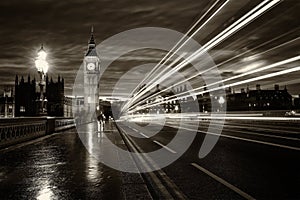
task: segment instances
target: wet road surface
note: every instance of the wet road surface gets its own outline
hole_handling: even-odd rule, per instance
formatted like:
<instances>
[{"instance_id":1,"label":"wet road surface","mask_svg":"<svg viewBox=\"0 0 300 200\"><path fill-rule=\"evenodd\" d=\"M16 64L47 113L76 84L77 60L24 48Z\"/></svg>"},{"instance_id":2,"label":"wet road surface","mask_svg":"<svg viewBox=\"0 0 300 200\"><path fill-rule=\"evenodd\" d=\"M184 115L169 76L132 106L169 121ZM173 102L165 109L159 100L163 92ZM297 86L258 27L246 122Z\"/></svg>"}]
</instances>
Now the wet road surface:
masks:
<instances>
[{"instance_id":1,"label":"wet road surface","mask_svg":"<svg viewBox=\"0 0 300 200\"><path fill-rule=\"evenodd\" d=\"M75 129L71 129L52 136L46 139L25 146L0 153L0 189L1 199L93 199L123 199L121 187L122 186L121 173L106 166L100 163L88 153L78 137Z\"/></svg>"},{"instance_id":2,"label":"wet road surface","mask_svg":"<svg viewBox=\"0 0 300 200\"><path fill-rule=\"evenodd\" d=\"M298 188L300 184L299 167L300 150L299 137L300 129L298 124L286 124L254 123L230 121L225 124L222 134L213 150L204 159L199 159L198 153L204 138L209 122L205 121L200 122L200 126L194 126L193 122L186 121L181 127L187 131L196 129L198 132L190 148L180 158L170 165L162 169L171 182L176 185L183 194L189 199L299 199L300 195ZM83 130L87 132L79 139L76 129L71 129L67 131L42 138L23 146L10 148L6 150L0 150L0 189L1 199L109 199L151 199L145 184L139 174L124 173L110 168L102 164L88 153L87 149L83 145L82 140L91 145L89 150L94 149L96 145L105 144L105 140L101 139L101 135L95 126L88 124ZM117 123L144 152L150 152L161 148L170 142L176 134L178 126L177 121L166 121L166 127L153 124L149 126L142 124L140 131L137 123ZM111 124L107 123L104 129L109 138L126 151L126 146L119 133ZM143 132L145 126L158 134L144 138L137 138L129 135L134 135L147 136L147 132ZM171 147L168 151L174 154L178 150ZM161 181L166 184L167 178Z\"/></svg>"},{"instance_id":3,"label":"wet road surface","mask_svg":"<svg viewBox=\"0 0 300 200\"><path fill-rule=\"evenodd\" d=\"M300 130L298 123L282 123L250 122L232 121L226 122L222 134L214 148L205 158L201 159L198 156L199 150L206 134L207 129L209 122L205 121L200 122L200 126L194 126L192 122L187 121L180 127L187 130L186 134L189 134L189 130L197 130L198 132L194 141L188 150L184 155L163 170L166 174L179 188L184 195L189 199L296 199L300 198L299 188L300 182L300 177L299 172L300 166L299 162L300 154L300 142L299 138ZM173 121L167 121L165 126L160 130L156 125L129 123L119 124L124 130L132 135L142 132L145 137L148 133L144 131L146 126L148 130L157 131L156 135L151 137L137 138L130 136L135 142L139 146L146 152L151 152L162 147L156 144L167 145L177 133L178 123ZM169 150L171 154L179 150L172 146Z\"/></svg>"}]
</instances>

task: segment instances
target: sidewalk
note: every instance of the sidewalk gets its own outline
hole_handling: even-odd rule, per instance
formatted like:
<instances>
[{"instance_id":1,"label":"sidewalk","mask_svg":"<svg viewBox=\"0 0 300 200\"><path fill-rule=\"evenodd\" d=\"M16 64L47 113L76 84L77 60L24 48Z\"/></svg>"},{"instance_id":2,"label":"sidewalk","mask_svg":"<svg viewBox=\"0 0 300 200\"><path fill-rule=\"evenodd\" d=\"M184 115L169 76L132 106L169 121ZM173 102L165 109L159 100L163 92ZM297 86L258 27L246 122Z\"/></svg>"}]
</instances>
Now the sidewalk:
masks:
<instances>
[{"instance_id":1,"label":"sidewalk","mask_svg":"<svg viewBox=\"0 0 300 200\"><path fill-rule=\"evenodd\" d=\"M123 140L114 122L110 121L107 121L102 128L99 122L87 124L77 127L78 131L78 135L88 151L92 156L97 158L100 162L102 157L107 159L108 156L111 160L110 161L117 165L130 165L130 167L136 167L134 160L130 157L131 158L122 158L118 152L118 151L111 147L111 143L112 143L122 149L128 151L128 149ZM141 174L130 173L124 172L120 172L121 188L124 199L152 199L145 182L141 175Z\"/></svg>"}]
</instances>

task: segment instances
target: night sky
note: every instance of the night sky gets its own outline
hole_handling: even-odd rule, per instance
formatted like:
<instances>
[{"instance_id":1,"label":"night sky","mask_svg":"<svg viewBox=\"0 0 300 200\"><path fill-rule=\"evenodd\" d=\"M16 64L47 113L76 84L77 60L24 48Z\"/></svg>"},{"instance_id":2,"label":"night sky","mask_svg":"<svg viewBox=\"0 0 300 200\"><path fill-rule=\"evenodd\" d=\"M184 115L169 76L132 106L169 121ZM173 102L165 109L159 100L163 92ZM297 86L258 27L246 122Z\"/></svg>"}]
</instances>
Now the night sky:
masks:
<instances>
[{"instance_id":1,"label":"night sky","mask_svg":"<svg viewBox=\"0 0 300 200\"><path fill-rule=\"evenodd\" d=\"M49 75L56 79L58 75L64 76L66 83L65 93L70 96L76 74L81 64L89 37L91 26L94 26L94 32L97 44L107 38L125 30L141 27L164 27L185 33L203 14L216 1L202 0L187 0L183 1L171 0L163 1L159 0L143 1L113 0L76 0L68 1L46 0L0 1L0 22L1 26L0 35L0 95L5 87L14 85L14 79L16 74L25 76L29 75L38 77L34 64L36 54L42 43L48 54L48 61L50 66ZM273 63L300 55L300 0L285 0L250 24L208 52L217 64L247 51L244 55L219 67L223 77L225 78ZM242 1L232 0L193 38L203 45L255 6L261 2L257 0L246 0ZM108 94L118 78L114 72L124 73L135 66L143 58L147 57L149 62L158 62L165 54L154 50L152 54L147 51L144 56L141 53L119 62L105 72L105 79L101 80L102 94ZM275 83L280 84L282 89L286 84L291 94L295 95L300 93L300 71L250 84L253 89L257 83L261 84L263 89L271 89ZM299 61L277 68L267 73L299 66L300 62ZM246 86L239 86L237 90Z\"/></svg>"}]
</instances>

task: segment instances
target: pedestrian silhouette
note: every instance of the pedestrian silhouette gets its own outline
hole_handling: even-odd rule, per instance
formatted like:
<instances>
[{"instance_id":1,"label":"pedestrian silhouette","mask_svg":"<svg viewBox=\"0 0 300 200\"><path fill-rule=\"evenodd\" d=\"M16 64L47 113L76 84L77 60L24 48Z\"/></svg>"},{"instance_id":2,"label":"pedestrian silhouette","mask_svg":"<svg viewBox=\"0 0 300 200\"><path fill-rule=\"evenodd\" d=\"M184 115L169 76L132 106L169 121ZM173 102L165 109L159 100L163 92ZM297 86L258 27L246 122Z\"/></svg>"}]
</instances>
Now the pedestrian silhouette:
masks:
<instances>
[{"instance_id":1,"label":"pedestrian silhouette","mask_svg":"<svg viewBox=\"0 0 300 200\"><path fill-rule=\"evenodd\" d=\"M99 122L100 127L100 131L103 131L104 129L104 125L105 121L104 123L105 118L103 114L101 113L97 118Z\"/></svg>"}]
</instances>

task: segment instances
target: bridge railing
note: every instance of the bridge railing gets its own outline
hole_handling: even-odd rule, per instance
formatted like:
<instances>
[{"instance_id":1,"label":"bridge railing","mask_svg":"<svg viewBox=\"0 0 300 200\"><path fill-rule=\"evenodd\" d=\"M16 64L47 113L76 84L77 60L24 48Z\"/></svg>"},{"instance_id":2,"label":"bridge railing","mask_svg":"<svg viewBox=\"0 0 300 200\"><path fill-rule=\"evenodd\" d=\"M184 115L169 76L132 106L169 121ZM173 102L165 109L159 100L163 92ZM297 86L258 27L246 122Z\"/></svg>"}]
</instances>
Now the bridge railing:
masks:
<instances>
[{"instance_id":1,"label":"bridge railing","mask_svg":"<svg viewBox=\"0 0 300 200\"><path fill-rule=\"evenodd\" d=\"M74 127L75 123L74 119L56 119L55 122L55 131L60 131L65 129Z\"/></svg>"},{"instance_id":2,"label":"bridge railing","mask_svg":"<svg viewBox=\"0 0 300 200\"><path fill-rule=\"evenodd\" d=\"M28 120L24 118L20 118L20 120L12 119L10 124L9 119L0 121L0 148L26 141L39 137L56 132L71 128L75 126L74 120L67 118L40 118L33 120ZM20 123L17 122L20 121Z\"/></svg>"}]
</instances>

